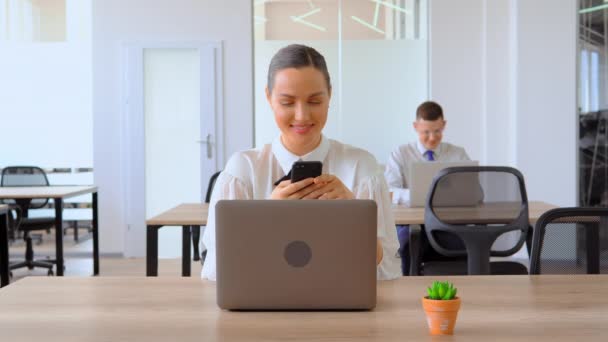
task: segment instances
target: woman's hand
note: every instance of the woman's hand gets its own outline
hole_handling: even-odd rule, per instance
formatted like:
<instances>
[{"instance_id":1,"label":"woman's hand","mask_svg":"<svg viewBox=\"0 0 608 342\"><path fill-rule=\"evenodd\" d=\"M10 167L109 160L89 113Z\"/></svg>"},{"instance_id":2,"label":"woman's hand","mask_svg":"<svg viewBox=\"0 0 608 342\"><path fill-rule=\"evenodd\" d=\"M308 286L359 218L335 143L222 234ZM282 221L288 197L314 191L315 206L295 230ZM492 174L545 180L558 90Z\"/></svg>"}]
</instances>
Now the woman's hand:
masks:
<instances>
[{"instance_id":1,"label":"woman's hand","mask_svg":"<svg viewBox=\"0 0 608 342\"><path fill-rule=\"evenodd\" d=\"M318 177L314 178L314 184L310 187L314 189L303 197L305 199L354 199L354 195L341 181L338 177L329 174L325 174Z\"/></svg>"},{"instance_id":2,"label":"woman's hand","mask_svg":"<svg viewBox=\"0 0 608 342\"><path fill-rule=\"evenodd\" d=\"M309 194L317 189L320 186L315 186L313 177L302 180L292 184L290 180L283 181L277 185L271 194L271 199L302 199Z\"/></svg>"}]
</instances>

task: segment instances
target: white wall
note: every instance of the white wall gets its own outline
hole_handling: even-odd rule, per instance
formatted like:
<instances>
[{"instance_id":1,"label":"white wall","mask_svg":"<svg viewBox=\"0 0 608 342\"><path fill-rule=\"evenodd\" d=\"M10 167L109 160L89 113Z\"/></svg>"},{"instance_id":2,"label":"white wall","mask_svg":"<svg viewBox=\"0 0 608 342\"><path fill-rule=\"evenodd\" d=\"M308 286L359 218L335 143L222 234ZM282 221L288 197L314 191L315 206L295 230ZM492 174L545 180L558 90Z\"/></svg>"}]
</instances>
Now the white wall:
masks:
<instances>
[{"instance_id":1,"label":"white wall","mask_svg":"<svg viewBox=\"0 0 608 342\"><path fill-rule=\"evenodd\" d=\"M466 148L472 158L480 160L482 164L511 165L521 170L525 177L529 199L546 201L563 206L576 204L576 133L577 129L576 112L576 0L551 1L547 0L530 1L526 0L435 0L430 2L430 98L439 101L444 107L448 122L446 139Z\"/></svg>"},{"instance_id":2,"label":"white wall","mask_svg":"<svg viewBox=\"0 0 608 342\"><path fill-rule=\"evenodd\" d=\"M250 0L232 0L229 5L224 1L202 0L104 0L93 2L93 78L94 154L95 182L100 188L99 201L100 209L100 248L102 252L122 253L126 228L123 209L125 205L123 189L124 181L121 172L124 161L120 159L124 147L121 142L121 132L124 128L121 110L121 46L122 42L145 41L167 42L174 41L223 41L224 55L224 117L225 157L237 151L253 146L252 51L252 4Z\"/></svg>"},{"instance_id":3,"label":"white wall","mask_svg":"<svg viewBox=\"0 0 608 342\"><path fill-rule=\"evenodd\" d=\"M0 167L8 165L39 165L46 168L57 167L89 167L93 166L92 111L91 33L91 1L75 0L67 0L65 6L67 25L67 40L60 42L39 42L8 40L0 35L0 117L3 123L2 136L4 144L0 154Z\"/></svg>"},{"instance_id":4,"label":"white wall","mask_svg":"<svg viewBox=\"0 0 608 342\"><path fill-rule=\"evenodd\" d=\"M541 197L560 205L576 205L577 173L576 168L578 119L577 115L576 78L577 0L553 1L549 0L526 1L522 0L518 2L517 15L518 22L517 73L517 164L526 177L530 198Z\"/></svg>"},{"instance_id":5,"label":"white wall","mask_svg":"<svg viewBox=\"0 0 608 342\"><path fill-rule=\"evenodd\" d=\"M462 0L458 1L442 0L431 0L429 4L429 48L430 72L429 76L430 84L429 99L436 101L442 105L447 122L447 127L443 139L464 147L472 159L481 159L481 138L482 130L480 125L482 116L482 40L483 28L481 19L483 15L483 0Z\"/></svg>"},{"instance_id":6,"label":"white wall","mask_svg":"<svg viewBox=\"0 0 608 342\"><path fill-rule=\"evenodd\" d=\"M483 46L482 53L483 64L482 69L482 106L481 139L481 158L489 165L516 165L516 137L514 133L516 121L516 105L515 100L516 86L517 38L515 34L516 17L512 10L515 1L508 0L485 1L486 11L482 41Z\"/></svg>"}]
</instances>

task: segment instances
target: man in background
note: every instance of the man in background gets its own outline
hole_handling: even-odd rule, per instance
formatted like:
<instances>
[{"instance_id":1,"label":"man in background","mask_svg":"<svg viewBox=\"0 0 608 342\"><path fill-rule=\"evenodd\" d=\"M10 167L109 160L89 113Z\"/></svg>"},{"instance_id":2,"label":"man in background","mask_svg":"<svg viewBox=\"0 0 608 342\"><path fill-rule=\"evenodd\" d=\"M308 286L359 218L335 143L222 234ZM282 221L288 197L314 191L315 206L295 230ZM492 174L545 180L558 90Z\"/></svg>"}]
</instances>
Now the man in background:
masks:
<instances>
[{"instance_id":1,"label":"man in background","mask_svg":"<svg viewBox=\"0 0 608 342\"><path fill-rule=\"evenodd\" d=\"M430 100L421 104L416 111L416 120L412 125L418 136L418 140L397 147L391 154L386 165L385 176L395 204L408 204L410 197L408 177L411 165L416 162L432 162L437 161L446 162L469 161L469 157L463 148L446 142L442 142L443 133L447 122L444 118L442 107L437 103ZM402 260L402 271L404 275L409 275L409 226L397 226L397 231L400 244L399 253Z\"/></svg>"}]
</instances>

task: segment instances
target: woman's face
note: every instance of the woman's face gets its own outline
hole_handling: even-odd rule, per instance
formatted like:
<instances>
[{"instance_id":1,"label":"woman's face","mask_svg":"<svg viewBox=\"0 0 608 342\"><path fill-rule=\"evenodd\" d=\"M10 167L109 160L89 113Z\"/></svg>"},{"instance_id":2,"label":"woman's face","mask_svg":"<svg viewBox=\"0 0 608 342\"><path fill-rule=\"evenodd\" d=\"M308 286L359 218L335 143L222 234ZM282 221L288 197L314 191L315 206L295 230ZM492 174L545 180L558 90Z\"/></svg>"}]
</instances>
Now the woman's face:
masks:
<instances>
[{"instance_id":1,"label":"woman's face","mask_svg":"<svg viewBox=\"0 0 608 342\"><path fill-rule=\"evenodd\" d=\"M266 89L267 99L274 113L275 120L281 132L282 142L287 149L293 153L300 156L308 153L315 149L320 143L322 129L326 125L329 103L331 94L322 72L312 67L297 68L290 68L279 70L274 76L274 86L271 93Z\"/></svg>"}]
</instances>

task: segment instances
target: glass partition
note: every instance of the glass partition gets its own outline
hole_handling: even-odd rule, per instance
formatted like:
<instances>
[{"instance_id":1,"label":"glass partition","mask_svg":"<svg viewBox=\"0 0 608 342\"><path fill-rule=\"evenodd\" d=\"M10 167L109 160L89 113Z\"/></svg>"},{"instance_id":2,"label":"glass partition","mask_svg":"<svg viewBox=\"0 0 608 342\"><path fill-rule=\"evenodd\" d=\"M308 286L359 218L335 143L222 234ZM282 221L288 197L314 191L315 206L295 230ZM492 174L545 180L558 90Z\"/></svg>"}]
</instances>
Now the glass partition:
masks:
<instances>
[{"instance_id":1,"label":"glass partition","mask_svg":"<svg viewBox=\"0 0 608 342\"><path fill-rule=\"evenodd\" d=\"M17 41L43 42L66 41L66 0L0 0L0 40Z\"/></svg>"},{"instance_id":2,"label":"glass partition","mask_svg":"<svg viewBox=\"0 0 608 342\"><path fill-rule=\"evenodd\" d=\"M274 0L255 0L254 4L255 62L255 145L259 146L271 142L279 133L264 94L269 61L276 51L285 45L296 43L312 46L325 56L331 76L333 89L328 121L324 131L326 136L366 149L375 155L379 163L384 163L392 150L397 146L414 140L415 136L411 124L415 118L415 108L428 97L427 0Z\"/></svg>"},{"instance_id":3,"label":"glass partition","mask_svg":"<svg viewBox=\"0 0 608 342\"><path fill-rule=\"evenodd\" d=\"M579 5L579 24L578 57L579 61L578 72L579 133L579 204L583 206L608 206L608 133L607 129L608 113L608 61L608 19L608 2L601 0L580 0Z\"/></svg>"}]
</instances>

